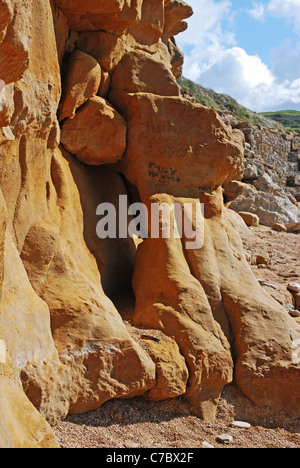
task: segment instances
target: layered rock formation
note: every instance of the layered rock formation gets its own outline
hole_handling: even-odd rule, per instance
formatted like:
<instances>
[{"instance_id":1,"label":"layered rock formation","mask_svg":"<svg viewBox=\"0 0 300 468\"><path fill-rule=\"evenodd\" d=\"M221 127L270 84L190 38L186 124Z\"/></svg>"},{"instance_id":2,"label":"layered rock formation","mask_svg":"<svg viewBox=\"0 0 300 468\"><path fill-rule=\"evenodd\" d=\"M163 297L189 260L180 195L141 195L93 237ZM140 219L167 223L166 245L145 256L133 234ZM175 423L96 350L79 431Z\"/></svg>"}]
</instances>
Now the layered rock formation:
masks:
<instances>
[{"instance_id":1,"label":"layered rock formation","mask_svg":"<svg viewBox=\"0 0 300 468\"><path fill-rule=\"evenodd\" d=\"M182 57L173 37L187 27L184 20L192 14L191 8L180 0L54 0L3 0L0 6L0 78L6 83L0 109L0 198L1 210L0 251L0 338L5 347L5 362L0 363L1 418L0 439L3 446L57 446L47 421L54 424L69 413L83 412L99 407L108 399L140 395L157 400L185 394L192 404L195 413L206 420L214 420L221 391L233 379L248 397L258 405L268 405L296 417L300 417L300 365L292 361L293 342L300 337L300 328L281 306L262 290L252 274L245 257L233 212L224 207L222 185L240 176L244 149L244 135L227 127L214 111L183 99L176 81L182 64ZM118 204L120 194L151 207L151 203L204 205L204 217L189 216L192 226L205 234L202 248L187 249L184 239L148 237L137 249L132 238L99 240L96 233L96 208L101 203ZM130 288L131 276L137 304L128 327L110 298ZM153 343L137 332L145 328L159 336ZM18 409L11 416L12 397Z\"/></svg>"},{"instance_id":2,"label":"layered rock formation","mask_svg":"<svg viewBox=\"0 0 300 468\"><path fill-rule=\"evenodd\" d=\"M246 141L243 180L246 184L240 192L236 194L230 207L236 211L247 211L258 216L261 224L272 227L275 223L282 223L287 225L291 223L298 223L300 219L299 190L300 185L298 136L284 133L279 130L265 128L245 123L237 125L244 131Z\"/></svg>"}]
</instances>

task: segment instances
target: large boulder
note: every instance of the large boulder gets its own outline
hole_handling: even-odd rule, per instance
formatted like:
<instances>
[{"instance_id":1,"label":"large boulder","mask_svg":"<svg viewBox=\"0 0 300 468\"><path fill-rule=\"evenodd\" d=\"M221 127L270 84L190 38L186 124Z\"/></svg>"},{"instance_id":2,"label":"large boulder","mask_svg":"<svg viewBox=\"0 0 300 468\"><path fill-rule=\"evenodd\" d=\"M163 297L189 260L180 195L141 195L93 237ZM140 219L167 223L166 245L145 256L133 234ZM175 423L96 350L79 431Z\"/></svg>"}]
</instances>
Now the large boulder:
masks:
<instances>
[{"instance_id":1,"label":"large boulder","mask_svg":"<svg viewBox=\"0 0 300 468\"><path fill-rule=\"evenodd\" d=\"M249 212L258 216L262 225L272 227L275 223L286 224L300 221L300 211L298 207L292 203L290 199L287 196L277 195L263 191L256 190L255 188L246 185L242 193L231 202L230 206L233 210Z\"/></svg>"},{"instance_id":2,"label":"large boulder","mask_svg":"<svg viewBox=\"0 0 300 468\"><path fill-rule=\"evenodd\" d=\"M135 93L149 93L161 96L179 96L180 92L179 87L173 74L170 63L166 46L162 45L157 53L151 55L142 51L133 51L125 55L116 68L113 73L109 98L114 105L123 111L131 104L131 100L128 94Z\"/></svg>"},{"instance_id":3,"label":"large boulder","mask_svg":"<svg viewBox=\"0 0 300 468\"><path fill-rule=\"evenodd\" d=\"M117 35L102 31L88 31L83 33L82 31L76 44L77 48L95 58L103 70L108 71L112 70L119 62L125 54L126 43L124 39L117 36ZM99 43L101 43L101 47L99 47Z\"/></svg>"},{"instance_id":4,"label":"large boulder","mask_svg":"<svg viewBox=\"0 0 300 468\"><path fill-rule=\"evenodd\" d=\"M59 108L59 120L63 120L66 118L74 117L76 110L91 98L97 94L101 81L101 68L97 61L92 57L76 49L71 55L68 65L68 70L65 76L62 99Z\"/></svg>"},{"instance_id":5,"label":"large boulder","mask_svg":"<svg viewBox=\"0 0 300 468\"><path fill-rule=\"evenodd\" d=\"M184 99L179 97L160 96L147 93L127 94L128 104L124 114L128 127L128 141L126 153L119 167L125 173L127 179L137 187L142 198L161 192L176 196L189 197L199 197L202 190L212 191L227 180L234 179L239 172L242 159L243 137L240 131L233 132L227 127L213 110L200 105L195 105Z\"/></svg>"},{"instance_id":6,"label":"large boulder","mask_svg":"<svg viewBox=\"0 0 300 468\"><path fill-rule=\"evenodd\" d=\"M185 359L181 353L175 339L158 330L138 328L128 325L130 332L137 340L147 352L156 365L156 384L149 392L145 394L145 397L153 401L159 401L177 397L185 394L189 375Z\"/></svg>"},{"instance_id":7,"label":"large boulder","mask_svg":"<svg viewBox=\"0 0 300 468\"><path fill-rule=\"evenodd\" d=\"M68 119L63 123L61 135L61 142L65 149L76 156L83 163L95 165L114 163L118 162L123 156L126 149L126 140L127 126L122 116L106 101L102 97L95 96L90 99L77 113L73 119Z\"/></svg>"}]
</instances>

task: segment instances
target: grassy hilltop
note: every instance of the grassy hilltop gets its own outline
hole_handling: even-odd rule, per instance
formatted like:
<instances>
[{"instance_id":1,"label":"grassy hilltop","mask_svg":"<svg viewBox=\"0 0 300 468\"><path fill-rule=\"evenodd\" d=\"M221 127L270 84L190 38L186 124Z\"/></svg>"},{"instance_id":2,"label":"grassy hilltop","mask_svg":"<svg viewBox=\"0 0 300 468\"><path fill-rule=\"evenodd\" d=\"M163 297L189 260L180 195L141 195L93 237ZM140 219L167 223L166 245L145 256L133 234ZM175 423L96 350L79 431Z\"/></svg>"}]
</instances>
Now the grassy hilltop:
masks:
<instances>
[{"instance_id":1,"label":"grassy hilltop","mask_svg":"<svg viewBox=\"0 0 300 468\"><path fill-rule=\"evenodd\" d=\"M257 113L250 110L240 104L234 99L227 95L217 93L211 89L205 88L183 77L179 79L179 85L187 92L191 95L201 104L212 108L221 114L228 113L232 114L239 122L244 122L246 121L269 128L277 128L289 132L300 132L300 112L296 111L284 111L261 113Z\"/></svg>"},{"instance_id":2,"label":"grassy hilltop","mask_svg":"<svg viewBox=\"0 0 300 468\"><path fill-rule=\"evenodd\" d=\"M284 111L270 112L259 114L272 119L278 122L286 128L284 129L295 132L300 132L300 113L299 111L291 110L288 110Z\"/></svg>"}]
</instances>

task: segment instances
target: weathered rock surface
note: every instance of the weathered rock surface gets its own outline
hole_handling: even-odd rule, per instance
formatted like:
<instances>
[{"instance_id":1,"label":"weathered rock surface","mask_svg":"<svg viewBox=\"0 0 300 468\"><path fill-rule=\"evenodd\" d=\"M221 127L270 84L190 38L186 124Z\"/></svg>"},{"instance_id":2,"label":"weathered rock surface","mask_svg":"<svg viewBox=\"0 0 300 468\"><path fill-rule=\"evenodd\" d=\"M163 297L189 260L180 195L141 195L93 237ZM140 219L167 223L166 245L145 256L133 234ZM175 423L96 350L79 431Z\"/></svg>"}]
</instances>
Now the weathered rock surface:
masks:
<instances>
[{"instance_id":1,"label":"weathered rock surface","mask_svg":"<svg viewBox=\"0 0 300 468\"><path fill-rule=\"evenodd\" d=\"M222 185L235 198L242 186L229 183L241 177L245 138L241 132L227 127L214 111L181 98L176 80L182 61L173 36L187 27L184 21L193 11L183 1L143 0L72 0L2 0L0 7L0 79L6 83L0 113L0 338L5 345L6 361L0 364L0 444L9 447L58 447L47 421L54 424L67 415L97 408L110 399L143 395L154 400L186 395L196 414L207 420L214 420L221 391L232 379L252 401L299 417L300 367L292 361L293 342L300 337L300 326L260 286L252 274L237 229L247 229L224 204ZM150 209L151 203L164 203L163 211L174 204L191 207L184 217L193 232L169 238L161 236L135 241L130 238L99 239L96 232L98 204L106 202L119 208L123 201L126 196L126 209L130 201L143 201ZM131 287L132 271L136 305L130 326L126 325L111 299ZM171 228L177 233L179 220L160 221L159 233ZM200 201L204 206L204 214L195 210ZM193 233L200 235L200 244L193 242ZM159 330L160 340L152 339Z\"/></svg>"},{"instance_id":2,"label":"weathered rock surface","mask_svg":"<svg viewBox=\"0 0 300 468\"><path fill-rule=\"evenodd\" d=\"M128 94L133 93L149 93L161 96L180 96L179 87L172 72L170 62L165 58L168 57L167 48L161 46L160 51L155 54L150 55L140 51L131 52L125 55L116 68L113 73L111 87L111 91L109 97L112 102L124 112L127 106L132 106Z\"/></svg>"},{"instance_id":3,"label":"weathered rock surface","mask_svg":"<svg viewBox=\"0 0 300 468\"><path fill-rule=\"evenodd\" d=\"M34 407L30 402L24 393L17 369L13 364L8 354L6 354L6 363L0 363L0 386L1 390L0 407L1 420L0 423L0 448L59 448L59 445L51 428L40 413Z\"/></svg>"},{"instance_id":4,"label":"weathered rock surface","mask_svg":"<svg viewBox=\"0 0 300 468\"><path fill-rule=\"evenodd\" d=\"M219 325L213 315L209 301L204 289L199 281L194 276L185 256L189 251L184 252L180 239L159 239L149 238L139 246L133 282L136 298L136 307L134 315L134 323L152 328L158 328L168 335L174 336L187 363L190 376L187 392L187 396L193 405L195 412L207 420L214 420L218 399L224 386L232 380L232 371L233 365L229 345ZM166 195L152 197L151 202L162 201L168 205L180 201ZM186 202L195 203L195 200L185 199ZM143 267L147 263L147 270ZM176 223L172 228L176 229Z\"/></svg>"},{"instance_id":5,"label":"weathered rock surface","mask_svg":"<svg viewBox=\"0 0 300 468\"><path fill-rule=\"evenodd\" d=\"M181 0L171 0L165 2L165 18L164 33L164 37L170 38L180 33L187 29L187 23L182 19L186 19L192 16L193 12L192 8L185 2Z\"/></svg>"},{"instance_id":6,"label":"weathered rock surface","mask_svg":"<svg viewBox=\"0 0 300 468\"><path fill-rule=\"evenodd\" d=\"M189 375L185 360L181 353L176 341L172 338L168 337L164 334L161 338L156 338L148 334L142 334L140 338L143 342L144 347L156 365L156 385L147 393L147 398L154 401L158 401L183 395L186 393L186 388Z\"/></svg>"},{"instance_id":7,"label":"weathered rock surface","mask_svg":"<svg viewBox=\"0 0 300 468\"><path fill-rule=\"evenodd\" d=\"M238 212L238 213L245 222L247 226L251 227L252 226L257 227L259 224L260 220L258 216L251 213L245 212Z\"/></svg>"},{"instance_id":8,"label":"weathered rock surface","mask_svg":"<svg viewBox=\"0 0 300 468\"><path fill-rule=\"evenodd\" d=\"M114 34L102 31L95 31L91 32L81 32L76 45L80 50L94 57L97 61L103 70L107 72L112 70L119 62L125 54L125 40ZM101 47L99 47L99 43L101 43Z\"/></svg>"},{"instance_id":9,"label":"weathered rock surface","mask_svg":"<svg viewBox=\"0 0 300 468\"><path fill-rule=\"evenodd\" d=\"M235 199L240 195L243 193L244 189L248 185L242 182L234 180L230 180L232 181L225 182L223 185L224 195L224 199L226 203L229 203Z\"/></svg>"},{"instance_id":10,"label":"weathered rock surface","mask_svg":"<svg viewBox=\"0 0 300 468\"><path fill-rule=\"evenodd\" d=\"M112 0L108 2L104 0L88 0L83 4L81 0L55 0L56 4L61 8L63 12L73 14L75 13L79 15L88 13L95 14L110 14L119 13L127 2L124 0Z\"/></svg>"},{"instance_id":11,"label":"weathered rock surface","mask_svg":"<svg viewBox=\"0 0 300 468\"><path fill-rule=\"evenodd\" d=\"M97 61L92 57L76 49L71 55L68 65L68 69L65 80L63 93L61 103L59 109L59 120L63 120L66 118L73 118L77 109L91 98L96 95L99 89L101 81L101 68Z\"/></svg>"},{"instance_id":12,"label":"weathered rock surface","mask_svg":"<svg viewBox=\"0 0 300 468\"><path fill-rule=\"evenodd\" d=\"M176 196L198 198L202 190L212 191L227 180L235 177L239 170L242 159L241 153L243 141L241 132L233 133L222 122L214 111L199 105L193 105L187 100L177 97L160 96L140 92L127 94L129 101L124 114L128 125L128 141L126 153L120 164L120 168L130 182L136 185L142 198L158 193L165 193ZM195 127L190 125L191 121L195 122ZM191 168L187 173L186 167Z\"/></svg>"},{"instance_id":13,"label":"weathered rock surface","mask_svg":"<svg viewBox=\"0 0 300 468\"><path fill-rule=\"evenodd\" d=\"M112 303L105 295L100 284L96 258L90 254L84 240L84 229L80 195L73 178L72 171L76 172L76 164L68 158L66 160L58 150L53 157L51 171L53 184L50 189L55 201L50 207L50 216L55 219L59 234L53 244L52 259L45 272L44 263L45 252L43 243L46 231L48 237L53 236L53 228L42 225L29 232L24 244L22 255L37 261L25 262L28 275L38 294L49 306L51 319L51 331L60 359L67 367L71 373L69 412L80 412L94 409L112 397L142 394L155 384L155 367L152 361L129 336L120 317ZM121 364L124 358L128 364ZM36 276L36 268L40 270ZM38 275L38 283L34 282Z\"/></svg>"},{"instance_id":14,"label":"weathered rock surface","mask_svg":"<svg viewBox=\"0 0 300 468\"><path fill-rule=\"evenodd\" d=\"M126 138L127 128L126 123L121 115L106 101L100 97L96 96L90 98L86 104L77 112L74 118L68 119L63 123L61 134L61 142L65 149L76 156L82 162L86 164L97 165L115 163L121 159L126 149Z\"/></svg>"},{"instance_id":15,"label":"weathered rock surface","mask_svg":"<svg viewBox=\"0 0 300 468\"><path fill-rule=\"evenodd\" d=\"M286 227L288 231L289 232L296 233L300 233L300 222L294 223L296 222L291 222L293 223L288 223L286 226Z\"/></svg>"},{"instance_id":16,"label":"weathered rock surface","mask_svg":"<svg viewBox=\"0 0 300 468\"><path fill-rule=\"evenodd\" d=\"M286 227L284 224L277 223L272 226L272 230L279 232L287 232L287 228Z\"/></svg>"},{"instance_id":17,"label":"weathered rock surface","mask_svg":"<svg viewBox=\"0 0 300 468\"><path fill-rule=\"evenodd\" d=\"M0 41L1 45L0 59L1 79L7 84L14 82L22 77L28 66L31 42L30 29L30 19L31 7L30 3L26 4L20 0L6 0L1 3L1 9L0 13L1 25Z\"/></svg>"},{"instance_id":18,"label":"weathered rock surface","mask_svg":"<svg viewBox=\"0 0 300 468\"><path fill-rule=\"evenodd\" d=\"M298 207L292 203L287 196L282 197L271 193L254 189L250 186L246 186L241 195L231 202L230 207L236 211L246 211L258 216L262 225L271 227L277 223L284 224L295 223L299 222L300 216L300 211Z\"/></svg>"},{"instance_id":19,"label":"weathered rock surface","mask_svg":"<svg viewBox=\"0 0 300 468\"><path fill-rule=\"evenodd\" d=\"M137 301L134 318L136 323L161 328L165 333L171 329L188 363L191 376L187 394L193 405L195 411L207 420L214 419L214 405L225 382L230 380L229 342L234 348L234 356L235 382L251 400L260 405L266 405L287 410L291 414L298 415L299 395L294 393L295 386L299 385L299 370L291 364L291 344L299 332L298 328L282 307L260 288L256 280L250 271L239 238L234 233L236 229L228 211L219 212L216 205L215 214L204 220L205 239L211 239L201 249L185 250L184 263L180 265L178 261L182 247L171 246L170 240L148 239L139 247L134 278L134 285ZM290 395L293 401L285 404L283 395L287 387L288 373L290 377ZM203 343L201 333L201 327L205 327L205 333L217 329L219 324L221 328ZM190 338L181 340L181 332L186 329ZM199 359L190 361L188 356L190 352ZM205 373L200 360L205 357ZM197 352L197 345L202 350L201 359ZM142 264L151 265L147 270L143 269ZM264 336L267 340L263 343L258 336ZM192 290L192 285L195 280L199 283ZM189 341L188 350L184 349L186 341ZM269 355L276 356L275 360L270 361ZM199 368L203 370L199 374L194 367ZM230 270L232 274L228 275L222 273ZM214 351L208 349L212 342ZM188 270L193 274L192 279L188 275ZM151 278L160 280L152 283ZM286 368L286 359L290 363Z\"/></svg>"},{"instance_id":20,"label":"weathered rock surface","mask_svg":"<svg viewBox=\"0 0 300 468\"><path fill-rule=\"evenodd\" d=\"M300 210L297 200L299 183L297 182L299 177L299 151L297 147L297 137L274 129L269 129L249 124L243 123L237 126L244 132L246 142L244 164L244 171L238 180L231 183L235 185L235 194L224 185L224 197L226 203L232 202L231 207L236 211L248 211L260 217L261 224L271 227L275 224L286 224L300 221ZM237 186L242 183L246 184L243 191L238 192Z\"/></svg>"}]
</instances>

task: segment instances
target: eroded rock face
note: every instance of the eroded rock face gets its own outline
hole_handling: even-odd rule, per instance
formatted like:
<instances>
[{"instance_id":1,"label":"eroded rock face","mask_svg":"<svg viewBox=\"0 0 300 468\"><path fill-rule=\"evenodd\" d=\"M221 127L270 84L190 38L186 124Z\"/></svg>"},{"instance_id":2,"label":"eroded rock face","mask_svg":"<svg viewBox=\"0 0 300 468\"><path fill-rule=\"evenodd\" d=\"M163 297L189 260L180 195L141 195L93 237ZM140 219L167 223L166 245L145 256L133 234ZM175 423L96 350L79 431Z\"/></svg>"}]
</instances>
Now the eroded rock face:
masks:
<instances>
[{"instance_id":1,"label":"eroded rock face","mask_svg":"<svg viewBox=\"0 0 300 468\"><path fill-rule=\"evenodd\" d=\"M205 290L196 278L186 259L187 252L182 247L181 239L159 239L149 238L139 247L136 262L133 284L136 296L136 307L134 315L134 324L160 329L166 334L174 337L187 363L190 377L187 390L187 395L193 406L195 412L206 420L214 420L217 402L225 385L231 382L233 365L229 344L221 328L213 316L210 304ZM151 198L152 203L160 202L169 205L173 203L183 203L183 201L163 194ZM197 200L184 199L185 203L195 203ZM143 265L148 265L146 270Z\"/></svg>"},{"instance_id":2,"label":"eroded rock face","mask_svg":"<svg viewBox=\"0 0 300 468\"><path fill-rule=\"evenodd\" d=\"M235 193L224 185L226 202L232 202L230 206L236 211L246 211L258 216L262 225L272 227L275 223L288 224L300 221L300 211L297 201L297 186L298 160L297 137L283 133L278 130L269 130L265 128L245 123L239 125L244 132L246 141L245 150L244 171L239 180L243 180L244 189ZM242 184L235 180L234 184Z\"/></svg>"},{"instance_id":3,"label":"eroded rock face","mask_svg":"<svg viewBox=\"0 0 300 468\"><path fill-rule=\"evenodd\" d=\"M300 212L299 207L292 203L290 199L285 195L284 195L279 192L268 192L261 190L257 190L255 187L246 185L240 195L234 200L232 202L230 206L236 211L248 211L258 216L262 225L271 227L276 223L288 224L292 222L299 222L300 218Z\"/></svg>"},{"instance_id":4,"label":"eroded rock face","mask_svg":"<svg viewBox=\"0 0 300 468\"><path fill-rule=\"evenodd\" d=\"M128 180L138 187L142 198L159 193L167 193L174 196L191 197L198 197L203 190L213 191L225 181L235 177L242 161L241 152L243 139L240 134L233 134L224 125L215 112L199 105L193 105L188 101L179 97L162 97L152 94L139 93L129 96L128 106L125 111L125 118L128 123L128 141L126 154L120 165ZM195 122L195 126L191 126L191 121Z\"/></svg>"},{"instance_id":5,"label":"eroded rock face","mask_svg":"<svg viewBox=\"0 0 300 468\"><path fill-rule=\"evenodd\" d=\"M17 369L12 362L10 356L6 353L6 363L1 363L0 376L1 397L0 402L1 421L0 424L0 444L2 448L59 448L59 445L50 427L43 417L30 402L24 393Z\"/></svg>"},{"instance_id":6,"label":"eroded rock face","mask_svg":"<svg viewBox=\"0 0 300 468\"><path fill-rule=\"evenodd\" d=\"M64 85L64 90L59 110L59 120L63 120L66 118L71 118L75 116L76 110L91 98L97 94L101 81L101 67L95 59L87 54L76 49L71 55L68 65L68 69Z\"/></svg>"},{"instance_id":7,"label":"eroded rock face","mask_svg":"<svg viewBox=\"0 0 300 468\"><path fill-rule=\"evenodd\" d=\"M7 349L7 361L0 364L0 390L5 395L6 409L1 407L0 439L3 446L58 446L45 417L52 425L67 415L97 408L109 399L142 395L155 401L185 394L192 404L196 414L207 420L214 420L219 397L225 385L233 380L252 401L299 416L299 365L292 361L293 343L300 335L300 328L277 303L260 288L247 264L232 212L224 208L222 186L240 175L244 146L243 134L228 128L212 110L182 99L177 81L182 60L173 36L184 29L192 9L181 0L120 0L92 1L4 0L0 7L0 79L5 81L5 105L0 108L0 338ZM120 195L130 195L130 200L143 202L150 208L152 203L204 205L204 216L189 221L205 235L201 247L186 248L184 238L150 238L138 244L131 239L99 239L96 234L96 207L103 202L117 204ZM125 323L110 297L129 289L133 270L133 284L137 304L129 323ZM7 409L11 408L12 397L23 410L7 429ZM6 375L6 364L13 368L12 374Z\"/></svg>"},{"instance_id":8,"label":"eroded rock face","mask_svg":"<svg viewBox=\"0 0 300 468\"><path fill-rule=\"evenodd\" d=\"M90 99L78 112L73 119L68 119L63 123L61 135L61 142L65 149L71 153L76 155L79 160L84 163L93 165L110 164L118 162L123 156L126 149L126 140L127 126L122 116L107 102L101 97L95 96Z\"/></svg>"}]
</instances>

